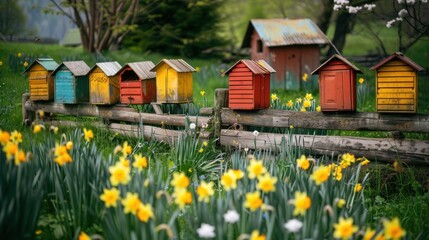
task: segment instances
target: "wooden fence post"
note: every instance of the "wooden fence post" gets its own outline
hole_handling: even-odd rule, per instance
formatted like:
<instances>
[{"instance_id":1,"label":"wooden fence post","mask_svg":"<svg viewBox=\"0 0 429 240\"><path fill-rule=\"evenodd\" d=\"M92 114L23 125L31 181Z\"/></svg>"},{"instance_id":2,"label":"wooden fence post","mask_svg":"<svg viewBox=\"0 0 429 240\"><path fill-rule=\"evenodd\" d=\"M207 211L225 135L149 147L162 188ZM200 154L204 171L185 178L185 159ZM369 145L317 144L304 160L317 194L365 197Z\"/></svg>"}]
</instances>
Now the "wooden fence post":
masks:
<instances>
[{"instance_id":1,"label":"wooden fence post","mask_svg":"<svg viewBox=\"0 0 429 240\"><path fill-rule=\"evenodd\" d=\"M227 107L228 107L229 97L229 90L225 88L215 89L214 110L213 122L214 126L214 135L215 139L220 137L221 127L222 121L221 123L221 118L222 108Z\"/></svg>"},{"instance_id":2,"label":"wooden fence post","mask_svg":"<svg viewBox=\"0 0 429 240\"><path fill-rule=\"evenodd\" d=\"M30 94L28 93L24 93L22 96L22 114L23 124L27 126L31 125L34 119L34 112L30 111L25 108L25 104L30 98Z\"/></svg>"}]
</instances>

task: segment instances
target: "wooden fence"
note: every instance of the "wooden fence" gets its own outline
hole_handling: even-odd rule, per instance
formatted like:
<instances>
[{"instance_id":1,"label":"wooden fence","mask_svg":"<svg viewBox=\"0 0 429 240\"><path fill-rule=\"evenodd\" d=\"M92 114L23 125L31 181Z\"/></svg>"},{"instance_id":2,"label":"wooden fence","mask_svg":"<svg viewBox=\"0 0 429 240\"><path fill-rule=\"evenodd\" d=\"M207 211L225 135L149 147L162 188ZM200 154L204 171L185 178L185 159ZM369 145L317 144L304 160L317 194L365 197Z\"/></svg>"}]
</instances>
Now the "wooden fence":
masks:
<instances>
[{"instance_id":1,"label":"wooden fence","mask_svg":"<svg viewBox=\"0 0 429 240\"><path fill-rule=\"evenodd\" d=\"M325 154L330 156L348 152L360 156L364 156L371 160L392 162L398 160L413 164L429 165L429 141L424 141L391 137L383 138L373 138L315 135L260 133L255 136L254 132L245 130L253 127L286 128L293 126L293 129L303 128L307 129L384 131L393 132L395 136L402 136L401 132L429 133L429 115L411 114L345 113L301 112L269 109L254 111L234 111L228 108L228 89L217 89L215 93L215 108L202 108L199 114L208 116L189 116L189 121L197 124L201 138L206 140L212 138L219 139L219 143L223 146L230 146L241 148L278 150L281 144L287 144L295 146L302 146L313 154ZM150 138L169 143L173 143L181 131L165 129L166 126L185 126L187 115L177 115L141 113L129 107L120 105L110 106L100 106L88 104L70 105L57 104L52 102L33 102L28 100L28 94L24 94L22 103L23 109L23 121L28 124L32 121L33 112L40 110L49 113L77 116L92 116L107 119L103 124L99 123L95 127L106 127L116 132L130 136ZM53 124L75 125L76 123L61 121ZM116 122L137 123L143 124L125 124ZM209 128L203 127L209 124Z\"/></svg>"}]
</instances>

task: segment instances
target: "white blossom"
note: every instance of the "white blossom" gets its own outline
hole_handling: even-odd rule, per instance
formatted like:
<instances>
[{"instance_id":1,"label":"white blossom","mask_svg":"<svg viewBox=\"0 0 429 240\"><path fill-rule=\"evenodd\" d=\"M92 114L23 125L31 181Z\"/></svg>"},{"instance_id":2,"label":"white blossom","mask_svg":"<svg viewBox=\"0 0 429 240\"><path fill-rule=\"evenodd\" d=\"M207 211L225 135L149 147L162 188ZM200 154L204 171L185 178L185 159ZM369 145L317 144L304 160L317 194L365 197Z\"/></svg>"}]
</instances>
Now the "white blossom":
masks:
<instances>
[{"instance_id":1,"label":"white blossom","mask_svg":"<svg viewBox=\"0 0 429 240\"><path fill-rule=\"evenodd\" d=\"M363 8L360 6L355 7L351 6L346 6L346 8L350 14L354 14L361 10Z\"/></svg>"},{"instance_id":2,"label":"white blossom","mask_svg":"<svg viewBox=\"0 0 429 240\"><path fill-rule=\"evenodd\" d=\"M208 224L202 223L201 227L197 229L198 236L201 238L211 238L215 237L215 233L214 230L215 230L214 226L212 226Z\"/></svg>"},{"instance_id":3,"label":"white blossom","mask_svg":"<svg viewBox=\"0 0 429 240\"><path fill-rule=\"evenodd\" d=\"M191 123L189 126L190 129L192 130L196 128L196 124L195 123Z\"/></svg>"},{"instance_id":4,"label":"white blossom","mask_svg":"<svg viewBox=\"0 0 429 240\"><path fill-rule=\"evenodd\" d=\"M404 3L404 0L397 0L398 4L400 4Z\"/></svg>"},{"instance_id":5,"label":"white blossom","mask_svg":"<svg viewBox=\"0 0 429 240\"><path fill-rule=\"evenodd\" d=\"M400 17L398 17L394 20L398 21L402 21L404 19Z\"/></svg>"},{"instance_id":6,"label":"white blossom","mask_svg":"<svg viewBox=\"0 0 429 240\"><path fill-rule=\"evenodd\" d=\"M256 129L253 133L253 134L256 138L259 134L259 133Z\"/></svg>"},{"instance_id":7,"label":"white blossom","mask_svg":"<svg viewBox=\"0 0 429 240\"><path fill-rule=\"evenodd\" d=\"M338 5L348 5L350 3L349 0L334 0L334 3Z\"/></svg>"},{"instance_id":8,"label":"white blossom","mask_svg":"<svg viewBox=\"0 0 429 240\"><path fill-rule=\"evenodd\" d=\"M406 3L410 5L411 5L415 4L415 0L406 0Z\"/></svg>"},{"instance_id":9,"label":"white blossom","mask_svg":"<svg viewBox=\"0 0 429 240\"><path fill-rule=\"evenodd\" d=\"M289 220L286 224L285 222L284 227L290 232L294 232L294 233L299 231L302 228L303 224L302 222L296 219L293 219Z\"/></svg>"},{"instance_id":10,"label":"white blossom","mask_svg":"<svg viewBox=\"0 0 429 240\"><path fill-rule=\"evenodd\" d=\"M392 27L392 25L397 21L394 19L392 20L391 20L386 23L386 27L388 28Z\"/></svg>"},{"instance_id":11,"label":"white blossom","mask_svg":"<svg viewBox=\"0 0 429 240\"><path fill-rule=\"evenodd\" d=\"M376 4L364 4L364 9L365 7L368 11L372 11L372 8L373 10L376 6Z\"/></svg>"},{"instance_id":12,"label":"white blossom","mask_svg":"<svg viewBox=\"0 0 429 240\"><path fill-rule=\"evenodd\" d=\"M202 123L202 126L200 126L204 129L205 129L209 126L208 125L207 123Z\"/></svg>"},{"instance_id":13,"label":"white blossom","mask_svg":"<svg viewBox=\"0 0 429 240\"><path fill-rule=\"evenodd\" d=\"M429 1L427 0L421 0L422 3L427 3Z\"/></svg>"},{"instance_id":14,"label":"white blossom","mask_svg":"<svg viewBox=\"0 0 429 240\"><path fill-rule=\"evenodd\" d=\"M333 8L334 11L337 11L341 9L342 7L342 5L336 4L335 4Z\"/></svg>"},{"instance_id":15,"label":"white blossom","mask_svg":"<svg viewBox=\"0 0 429 240\"><path fill-rule=\"evenodd\" d=\"M402 18L408 14L408 11L405 9L403 9L399 11L398 16Z\"/></svg>"},{"instance_id":16,"label":"white blossom","mask_svg":"<svg viewBox=\"0 0 429 240\"><path fill-rule=\"evenodd\" d=\"M238 213L234 210L229 210L223 215L225 222L230 223L234 223L238 221L240 217Z\"/></svg>"}]
</instances>

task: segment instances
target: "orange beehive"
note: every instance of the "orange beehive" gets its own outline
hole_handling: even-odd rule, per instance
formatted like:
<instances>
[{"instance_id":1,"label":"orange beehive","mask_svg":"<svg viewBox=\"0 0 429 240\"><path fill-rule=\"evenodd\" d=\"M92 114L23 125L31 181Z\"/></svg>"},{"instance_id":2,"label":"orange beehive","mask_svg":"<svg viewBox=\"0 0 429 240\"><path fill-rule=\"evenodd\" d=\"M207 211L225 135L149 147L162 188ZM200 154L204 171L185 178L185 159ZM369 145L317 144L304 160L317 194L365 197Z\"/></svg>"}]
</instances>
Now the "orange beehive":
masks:
<instances>
[{"instance_id":1,"label":"orange beehive","mask_svg":"<svg viewBox=\"0 0 429 240\"><path fill-rule=\"evenodd\" d=\"M421 71L424 69L400 52L396 52L376 65L371 68L371 70L376 70L376 108L378 112L390 112L413 113L417 112L417 97L418 81L417 71Z\"/></svg>"},{"instance_id":2,"label":"orange beehive","mask_svg":"<svg viewBox=\"0 0 429 240\"><path fill-rule=\"evenodd\" d=\"M314 74L319 74L320 100L321 111L356 111L356 73L362 73L360 69L359 69L342 56L335 54L311 73Z\"/></svg>"},{"instance_id":3,"label":"orange beehive","mask_svg":"<svg viewBox=\"0 0 429 240\"><path fill-rule=\"evenodd\" d=\"M30 99L34 101L41 100L53 100L54 94L54 77L50 75L58 66L57 62L50 58L38 58L30 64L24 72L28 74L29 79Z\"/></svg>"},{"instance_id":4,"label":"orange beehive","mask_svg":"<svg viewBox=\"0 0 429 240\"><path fill-rule=\"evenodd\" d=\"M270 108L270 78L272 73L276 72L269 64L262 60L254 61L256 60L240 60L225 72L229 77L229 108L239 110L249 110Z\"/></svg>"},{"instance_id":5,"label":"orange beehive","mask_svg":"<svg viewBox=\"0 0 429 240\"><path fill-rule=\"evenodd\" d=\"M138 62L130 63L126 64L118 73L120 84L120 102L124 104L144 104L154 102L156 101L156 76L155 72L149 71L155 66L153 62L149 61Z\"/></svg>"}]
</instances>

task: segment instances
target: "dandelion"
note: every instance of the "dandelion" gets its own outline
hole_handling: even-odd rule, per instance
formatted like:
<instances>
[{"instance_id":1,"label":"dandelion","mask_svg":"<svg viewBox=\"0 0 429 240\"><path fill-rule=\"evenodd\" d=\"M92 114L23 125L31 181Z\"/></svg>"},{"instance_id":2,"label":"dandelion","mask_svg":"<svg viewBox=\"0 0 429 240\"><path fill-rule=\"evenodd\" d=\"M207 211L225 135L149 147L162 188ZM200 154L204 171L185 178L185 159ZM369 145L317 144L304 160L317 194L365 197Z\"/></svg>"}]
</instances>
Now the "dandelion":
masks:
<instances>
[{"instance_id":1,"label":"dandelion","mask_svg":"<svg viewBox=\"0 0 429 240\"><path fill-rule=\"evenodd\" d=\"M71 149L72 151L73 146L73 142L72 141L68 141L66 144L66 149L70 151Z\"/></svg>"},{"instance_id":2,"label":"dandelion","mask_svg":"<svg viewBox=\"0 0 429 240\"><path fill-rule=\"evenodd\" d=\"M362 85L364 82L365 81L364 78L359 78L358 82L360 82L358 83Z\"/></svg>"},{"instance_id":3,"label":"dandelion","mask_svg":"<svg viewBox=\"0 0 429 240\"><path fill-rule=\"evenodd\" d=\"M345 219L342 217L340 217L338 223L334 224L334 229L335 229L334 233L334 237L336 238L347 239L351 238L354 233L357 232L358 228L359 227L354 226L353 223L353 219L351 218Z\"/></svg>"},{"instance_id":4,"label":"dandelion","mask_svg":"<svg viewBox=\"0 0 429 240\"><path fill-rule=\"evenodd\" d=\"M227 192L228 191L232 189L236 189L237 187L237 179L235 174L232 170L228 170L227 172L222 175L221 180L221 184Z\"/></svg>"},{"instance_id":5,"label":"dandelion","mask_svg":"<svg viewBox=\"0 0 429 240\"><path fill-rule=\"evenodd\" d=\"M238 222L238 221L240 217L238 213L236 212L238 211L233 210L229 210L223 215L225 222L229 223L233 223Z\"/></svg>"},{"instance_id":6,"label":"dandelion","mask_svg":"<svg viewBox=\"0 0 429 240\"><path fill-rule=\"evenodd\" d=\"M297 219L292 219L290 220L284 224L284 227L290 232L296 233L297 232L302 228L303 224L302 222Z\"/></svg>"},{"instance_id":7,"label":"dandelion","mask_svg":"<svg viewBox=\"0 0 429 240\"><path fill-rule=\"evenodd\" d=\"M36 134L40 132L44 127L44 126L40 124L35 124L37 125L34 125L33 129L33 133Z\"/></svg>"},{"instance_id":8,"label":"dandelion","mask_svg":"<svg viewBox=\"0 0 429 240\"><path fill-rule=\"evenodd\" d=\"M141 155L142 154L135 154L134 157L133 167L138 169L139 173L140 172L144 169L142 168L147 168L148 164L147 158L146 157Z\"/></svg>"},{"instance_id":9,"label":"dandelion","mask_svg":"<svg viewBox=\"0 0 429 240\"><path fill-rule=\"evenodd\" d=\"M320 105L316 107L316 111L319 112L321 112L321 106Z\"/></svg>"},{"instance_id":10,"label":"dandelion","mask_svg":"<svg viewBox=\"0 0 429 240\"><path fill-rule=\"evenodd\" d=\"M267 237L263 234L260 234L258 230L256 230L252 231L252 232L249 240L265 240L266 238Z\"/></svg>"},{"instance_id":11,"label":"dandelion","mask_svg":"<svg viewBox=\"0 0 429 240\"><path fill-rule=\"evenodd\" d=\"M256 178L261 175L267 172L266 168L263 165L263 163L264 162L253 159L249 161L251 162L250 163L248 167L247 166L248 176L251 180L252 179Z\"/></svg>"},{"instance_id":12,"label":"dandelion","mask_svg":"<svg viewBox=\"0 0 429 240\"><path fill-rule=\"evenodd\" d=\"M140 221L145 222L145 223L149 221L149 219L153 217L154 216L152 208L150 204L145 204L141 203L137 211L137 217Z\"/></svg>"},{"instance_id":13,"label":"dandelion","mask_svg":"<svg viewBox=\"0 0 429 240\"><path fill-rule=\"evenodd\" d=\"M112 207L117 207L117 202L120 198L120 191L116 188L112 187L114 188L108 189L104 188L103 193L100 197L100 198L105 204L105 205L107 208Z\"/></svg>"},{"instance_id":14,"label":"dandelion","mask_svg":"<svg viewBox=\"0 0 429 240\"><path fill-rule=\"evenodd\" d=\"M15 130L15 131L12 132L10 136L11 143L12 142L17 144L22 143L22 134L19 132Z\"/></svg>"},{"instance_id":15,"label":"dandelion","mask_svg":"<svg viewBox=\"0 0 429 240\"><path fill-rule=\"evenodd\" d=\"M188 187L190 183L190 179L182 172L183 173L179 173L175 172L174 174L173 172L173 178L170 183L173 187L177 188L181 188L183 189Z\"/></svg>"},{"instance_id":16,"label":"dandelion","mask_svg":"<svg viewBox=\"0 0 429 240\"><path fill-rule=\"evenodd\" d=\"M110 177L110 181L113 186L116 186L120 184L125 185L131 180L130 173L130 168L123 165L122 163L118 162L113 166L109 167L109 171L111 175Z\"/></svg>"},{"instance_id":17,"label":"dandelion","mask_svg":"<svg viewBox=\"0 0 429 240\"><path fill-rule=\"evenodd\" d=\"M24 67L27 67L29 64L26 60L23 64Z\"/></svg>"},{"instance_id":18,"label":"dandelion","mask_svg":"<svg viewBox=\"0 0 429 240\"><path fill-rule=\"evenodd\" d=\"M191 192L187 191L186 189L180 188L178 189L176 189L173 195L175 198L175 202L179 207L180 209L184 209L185 205L188 205L192 203L192 196Z\"/></svg>"},{"instance_id":19,"label":"dandelion","mask_svg":"<svg viewBox=\"0 0 429 240\"><path fill-rule=\"evenodd\" d=\"M356 184L354 188L354 192L360 192L362 190L362 186L359 182L358 184Z\"/></svg>"},{"instance_id":20,"label":"dandelion","mask_svg":"<svg viewBox=\"0 0 429 240\"><path fill-rule=\"evenodd\" d=\"M291 100L289 100L286 104L287 107L290 108L293 106L293 101Z\"/></svg>"},{"instance_id":21,"label":"dandelion","mask_svg":"<svg viewBox=\"0 0 429 240\"><path fill-rule=\"evenodd\" d=\"M84 232L80 232L78 239L79 240L91 240L91 238Z\"/></svg>"},{"instance_id":22,"label":"dandelion","mask_svg":"<svg viewBox=\"0 0 429 240\"><path fill-rule=\"evenodd\" d=\"M372 240L374 236L376 231L370 228L366 228L363 238L363 240Z\"/></svg>"},{"instance_id":23,"label":"dandelion","mask_svg":"<svg viewBox=\"0 0 429 240\"><path fill-rule=\"evenodd\" d=\"M342 199L337 199L337 203L336 203L338 208L342 208L346 203L345 199L340 198Z\"/></svg>"},{"instance_id":24,"label":"dandelion","mask_svg":"<svg viewBox=\"0 0 429 240\"><path fill-rule=\"evenodd\" d=\"M261 197L260 198L260 193L259 191L255 191L255 192L246 193L246 199L244 205L244 207L249 208L251 212L255 211L263 205L263 201Z\"/></svg>"},{"instance_id":25,"label":"dandelion","mask_svg":"<svg viewBox=\"0 0 429 240\"><path fill-rule=\"evenodd\" d=\"M197 188L198 200L199 202L203 201L207 203L209 202L210 197L214 195L214 188L213 190L214 183L212 182L207 183L204 181L203 180Z\"/></svg>"},{"instance_id":26,"label":"dandelion","mask_svg":"<svg viewBox=\"0 0 429 240\"><path fill-rule=\"evenodd\" d=\"M331 167L329 166L319 166L319 167L315 169L310 177L313 181L314 180L317 185L321 185L323 182L327 181L330 175L331 171Z\"/></svg>"},{"instance_id":27,"label":"dandelion","mask_svg":"<svg viewBox=\"0 0 429 240\"><path fill-rule=\"evenodd\" d=\"M140 206L142 203L140 199L139 198L137 193L133 193L127 192L126 195L126 197L121 201L123 206L124 206L124 214L131 213L135 215L136 215L138 210L139 210Z\"/></svg>"},{"instance_id":28,"label":"dandelion","mask_svg":"<svg viewBox=\"0 0 429 240\"><path fill-rule=\"evenodd\" d=\"M254 130L253 135L256 137L258 137L259 133L257 130Z\"/></svg>"},{"instance_id":29,"label":"dandelion","mask_svg":"<svg viewBox=\"0 0 429 240\"><path fill-rule=\"evenodd\" d=\"M195 123L191 123L189 126L190 130L194 130L196 128L196 124Z\"/></svg>"},{"instance_id":30,"label":"dandelion","mask_svg":"<svg viewBox=\"0 0 429 240\"><path fill-rule=\"evenodd\" d=\"M271 100L274 101L278 100L277 94L273 93L272 95L271 93Z\"/></svg>"},{"instance_id":31,"label":"dandelion","mask_svg":"<svg viewBox=\"0 0 429 240\"><path fill-rule=\"evenodd\" d=\"M215 237L215 231L214 233L215 227L213 226L208 224L202 223L200 228L197 229L197 233L200 238L211 238Z\"/></svg>"},{"instance_id":32,"label":"dandelion","mask_svg":"<svg viewBox=\"0 0 429 240\"><path fill-rule=\"evenodd\" d=\"M305 155L301 155L301 156L298 160L297 158L297 163L298 167L304 170L305 170L309 169L310 165L310 161L307 159Z\"/></svg>"},{"instance_id":33,"label":"dandelion","mask_svg":"<svg viewBox=\"0 0 429 240\"><path fill-rule=\"evenodd\" d=\"M82 129L84 130L84 137L87 142L90 142L93 137L94 137L93 132L92 130L87 130L86 128Z\"/></svg>"},{"instance_id":34,"label":"dandelion","mask_svg":"<svg viewBox=\"0 0 429 240\"><path fill-rule=\"evenodd\" d=\"M306 73L304 73L302 77L302 79L305 83L308 79L308 74Z\"/></svg>"},{"instance_id":35,"label":"dandelion","mask_svg":"<svg viewBox=\"0 0 429 240\"><path fill-rule=\"evenodd\" d=\"M292 201L295 206L295 208L293 212L293 215L305 215L306 210L308 210L311 206L312 201L311 200L307 195L305 192L296 191L294 200Z\"/></svg>"},{"instance_id":36,"label":"dandelion","mask_svg":"<svg viewBox=\"0 0 429 240\"><path fill-rule=\"evenodd\" d=\"M275 185L277 181L277 179L276 177L272 177L269 173L267 173L264 175L259 177L258 180L257 189L261 190L264 192L274 192L275 190Z\"/></svg>"}]
</instances>

